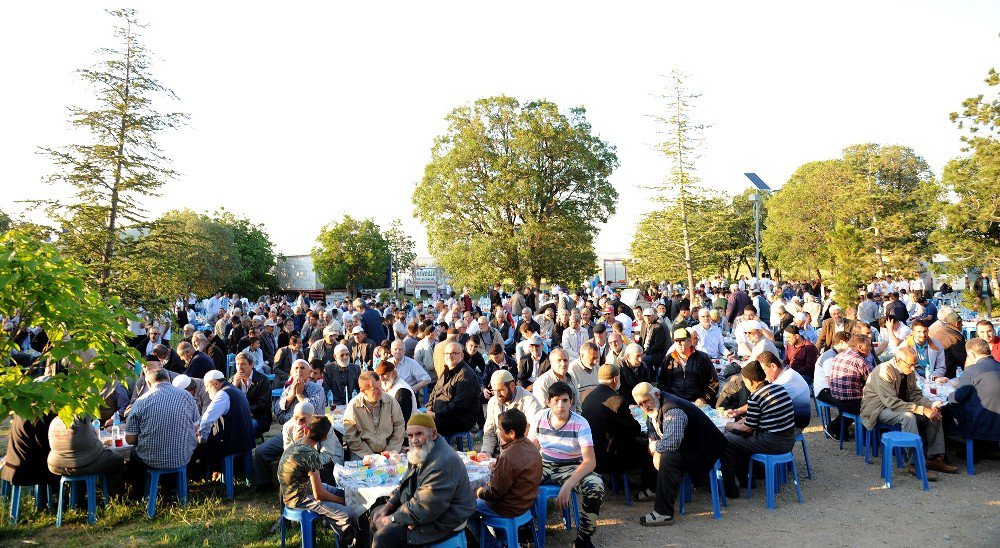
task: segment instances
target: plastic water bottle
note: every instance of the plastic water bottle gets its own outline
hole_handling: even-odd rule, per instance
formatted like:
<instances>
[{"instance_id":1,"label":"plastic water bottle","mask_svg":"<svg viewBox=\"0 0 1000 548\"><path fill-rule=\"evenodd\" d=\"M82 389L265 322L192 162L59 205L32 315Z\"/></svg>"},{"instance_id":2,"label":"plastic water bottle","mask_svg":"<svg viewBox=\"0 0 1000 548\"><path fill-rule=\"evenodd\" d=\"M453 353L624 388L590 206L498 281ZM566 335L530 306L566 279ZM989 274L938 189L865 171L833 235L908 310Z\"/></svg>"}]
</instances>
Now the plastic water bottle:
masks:
<instances>
[{"instance_id":1,"label":"plastic water bottle","mask_svg":"<svg viewBox=\"0 0 1000 548\"><path fill-rule=\"evenodd\" d=\"M334 402L333 397L332 390L328 390L327 393L327 401L328 407L332 410L334 407Z\"/></svg>"},{"instance_id":2,"label":"plastic water bottle","mask_svg":"<svg viewBox=\"0 0 1000 548\"><path fill-rule=\"evenodd\" d=\"M113 417L112 434L112 438L113 442L116 447L120 447L123 445L123 441L121 437L121 430L120 417L118 412L115 412Z\"/></svg>"},{"instance_id":3,"label":"plastic water bottle","mask_svg":"<svg viewBox=\"0 0 1000 548\"><path fill-rule=\"evenodd\" d=\"M99 419L94 419L92 422L92 426L97 434L100 435L100 423Z\"/></svg>"},{"instance_id":4,"label":"plastic water bottle","mask_svg":"<svg viewBox=\"0 0 1000 548\"><path fill-rule=\"evenodd\" d=\"M962 377L963 373L963 369L962 367L958 367L956 370L956 378L960 379Z\"/></svg>"}]
</instances>

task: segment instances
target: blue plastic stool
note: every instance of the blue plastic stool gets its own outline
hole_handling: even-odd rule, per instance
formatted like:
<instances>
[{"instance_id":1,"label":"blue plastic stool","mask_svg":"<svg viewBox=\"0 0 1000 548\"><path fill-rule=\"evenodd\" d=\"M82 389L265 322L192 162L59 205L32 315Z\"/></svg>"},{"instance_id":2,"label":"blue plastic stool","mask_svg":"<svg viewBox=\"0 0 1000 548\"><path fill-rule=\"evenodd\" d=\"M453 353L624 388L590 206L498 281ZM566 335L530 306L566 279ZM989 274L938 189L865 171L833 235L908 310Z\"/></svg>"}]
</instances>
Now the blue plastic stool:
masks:
<instances>
[{"instance_id":1,"label":"blue plastic stool","mask_svg":"<svg viewBox=\"0 0 1000 548\"><path fill-rule=\"evenodd\" d=\"M237 454L231 454L223 457L223 472L225 488L225 496L230 499L234 499L234 460ZM247 484L250 484L252 465L252 452L248 451L242 455L244 460L244 472L247 479Z\"/></svg>"},{"instance_id":2,"label":"blue plastic stool","mask_svg":"<svg viewBox=\"0 0 1000 548\"><path fill-rule=\"evenodd\" d=\"M796 434L795 442L800 442L803 451L805 463L807 467L807 475L809 479L812 479L811 468L809 460L808 455L805 439L803 433Z\"/></svg>"},{"instance_id":3,"label":"blue plastic stool","mask_svg":"<svg viewBox=\"0 0 1000 548\"><path fill-rule=\"evenodd\" d=\"M725 495L725 490L721 472L721 463L718 459L709 473L709 484L711 491L713 510L713 518L717 520L722 518L721 510L721 506L728 507L727 499ZM689 475L685 473L681 482L680 491L678 498L679 502L679 511L680 515L685 515L685 503L692 501L693 485Z\"/></svg>"},{"instance_id":4,"label":"blue plastic stool","mask_svg":"<svg viewBox=\"0 0 1000 548\"><path fill-rule=\"evenodd\" d=\"M513 518L487 517L484 516L481 523L479 533L480 537L480 548L485 548L485 535L487 535L487 526L493 527L495 531L503 531L505 537L501 544L511 548L519 548L518 528L523 525L529 523L533 523L532 511L528 511L521 515Z\"/></svg>"},{"instance_id":5,"label":"blue plastic stool","mask_svg":"<svg viewBox=\"0 0 1000 548\"><path fill-rule=\"evenodd\" d=\"M293 509L284 505L280 522L280 535L281 547L285 548L286 530L286 521L298 522L300 525L302 548L312 548L315 543L315 532L314 521L320 519L320 515L312 511L301 509ZM334 546L339 548L339 536L335 532L334 542Z\"/></svg>"},{"instance_id":6,"label":"blue plastic stool","mask_svg":"<svg viewBox=\"0 0 1000 548\"><path fill-rule=\"evenodd\" d=\"M280 389L272 389L271 393L272 397L272 403L277 402L280 398L283 392L283 389L279 388Z\"/></svg>"},{"instance_id":7,"label":"blue plastic stool","mask_svg":"<svg viewBox=\"0 0 1000 548\"><path fill-rule=\"evenodd\" d=\"M929 490L929 484L927 479L926 464L923 452L923 445L922 440L918 434L903 432L887 432L882 435L881 442L883 446L882 463L882 476L885 480L886 488L892 489L892 459L895 454L897 458L897 463L902 466L901 454L903 449L908 448L914 449L917 478L922 479L924 491Z\"/></svg>"},{"instance_id":8,"label":"blue plastic stool","mask_svg":"<svg viewBox=\"0 0 1000 548\"><path fill-rule=\"evenodd\" d=\"M473 444L473 440L471 432L459 432L444 437L448 441L449 445L455 444L458 451L472 450ZM463 449L463 438L467 443L468 449Z\"/></svg>"},{"instance_id":9,"label":"blue plastic stool","mask_svg":"<svg viewBox=\"0 0 1000 548\"><path fill-rule=\"evenodd\" d=\"M877 458L879 454L879 445L878 440L880 440L881 434L885 432L896 431L900 431L901 427L898 425L891 425L879 422L875 425L874 429L868 432L868 436L867 445L865 453L865 460L866 464L870 464L869 454Z\"/></svg>"},{"instance_id":10,"label":"blue plastic stool","mask_svg":"<svg viewBox=\"0 0 1000 548\"><path fill-rule=\"evenodd\" d=\"M544 548L545 540L545 526L547 518L547 503L549 499L557 498L561 487L560 485L540 485L539 492L533 507L533 512L537 521L536 534L536 545L540 548ZM577 524L579 523L579 509L577 496L574 490L571 494L571 503ZM563 521L567 530L572 529L572 521L569 507L563 510Z\"/></svg>"},{"instance_id":11,"label":"blue plastic stool","mask_svg":"<svg viewBox=\"0 0 1000 548\"><path fill-rule=\"evenodd\" d=\"M155 515L157 491L160 477L163 475L177 474L177 494L178 498L186 508L188 502L187 491L187 487L186 466L173 469L147 469L147 480L148 502L147 515L152 519Z\"/></svg>"},{"instance_id":12,"label":"blue plastic stool","mask_svg":"<svg viewBox=\"0 0 1000 548\"><path fill-rule=\"evenodd\" d=\"M467 548L466 538L464 529L457 532L453 535L437 543L431 544L427 548Z\"/></svg>"},{"instance_id":13,"label":"blue plastic stool","mask_svg":"<svg viewBox=\"0 0 1000 548\"><path fill-rule=\"evenodd\" d=\"M971 438L966 438L965 442L966 446L966 458L967 474L970 476L974 475L974 440Z\"/></svg>"},{"instance_id":14,"label":"blue plastic stool","mask_svg":"<svg viewBox=\"0 0 1000 548\"><path fill-rule=\"evenodd\" d=\"M843 442L845 434L845 418L853 419L855 424L855 448L857 456L863 456L867 440L866 434L867 432L862 423L859 415L843 412L841 412L840 419L840 449L843 450Z\"/></svg>"},{"instance_id":15,"label":"blue plastic stool","mask_svg":"<svg viewBox=\"0 0 1000 548\"><path fill-rule=\"evenodd\" d=\"M775 496L777 489L777 483L776 479L778 465L785 464L790 464L792 468L792 475L796 488L798 500L800 504L804 502L802 497L797 475L797 471L793 454L791 452L777 455L755 453L750 456L750 463L748 471L747 490L747 498L750 499L752 486L753 466L754 461L760 462L764 465L765 473L766 495L766 508L772 510L776 508L775 500Z\"/></svg>"},{"instance_id":16,"label":"blue plastic stool","mask_svg":"<svg viewBox=\"0 0 1000 548\"><path fill-rule=\"evenodd\" d=\"M24 487L34 487L35 510L41 509L41 489L44 485L25 486L15 485L11 485L10 490L11 503L10 512L10 524L15 526L19 518L21 495ZM48 484L44 484L47 504L51 504L51 486Z\"/></svg>"},{"instance_id":17,"label":"blue plastic stool","mask_svg":"<svg viewBox=\"0 0 1000 548\"><path fill-rule=\"evenodd\" d=\"M265 374L269 381L273 382L275 378L275 374L271 373L272 374Z\"/></svg>"},{"instance_id":18,"label":"blue plastic stool","mask_svg":"<svg viewBox=\"0 0 1000 548\"><path fill-rule=\"evenodd\" d=\"M627 473L619 474L624 487L624 493L626 500L626 506L631 508L631 499L629 481ZM616 478L617 474L608 474L610 482L608 482L611 487L612 494L618 495L618 490L616 482Z\"/></svg>"},{"instance_id":19,"label":"blue plastic stool","mask_svg":"<svg viewBox=\"0 0 1000 548\"><path fill-rule=\"evenodd\" d=\"M88 518L88 523L92 525L96 520L96 484L99 479L107 497L108 484L106 477L102 475L90 474L92 475L74 476L62 476L59 483L56 526L61 527L64 505L64 487L68 482L70 485L70 497L69 504L73 508L76 504L77 483L81 482L85 483L86 491Z\"/></svg>"},{"instance_id":20,"label":"blue plastic stool","mask_svg":"<svg viewBox=\"0 0 1000 548\"><path fill-rule=\"evenodd\" d=\"M819 417L823 430L824 436L828 438L833 439L828 430L828 429L832 421L831 410L834 406L831 405L816 399L814 399L817 415Z\"/></svg>"}]
</instances>

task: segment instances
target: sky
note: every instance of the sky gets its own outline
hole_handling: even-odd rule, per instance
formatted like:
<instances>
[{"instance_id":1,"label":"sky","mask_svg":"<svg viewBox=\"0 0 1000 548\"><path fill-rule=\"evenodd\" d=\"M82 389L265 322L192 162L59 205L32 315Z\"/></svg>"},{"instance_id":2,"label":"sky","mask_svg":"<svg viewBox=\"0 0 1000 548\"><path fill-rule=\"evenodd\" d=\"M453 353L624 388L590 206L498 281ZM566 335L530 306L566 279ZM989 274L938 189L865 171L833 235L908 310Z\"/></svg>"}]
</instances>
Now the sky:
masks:
<instances>
[{"instance_id":1,"label":"sky","mask_svg":"<svg viewBox=\"0 0 1000 548\"><path fill-rule=\"evenodd\" d=\"M961 154L960 132L947 118L965 98L990 91L982 81L990 67L999 65L1000 1L815 2L310 2L280 3L172 1L137 5L147 25L142 40L155 56L152 72L180 98L158 103L160 110L188 112L191 123L158 139L179 175L145 205L152 217L180 207L208 213L226 209L263 226L281 254L308 254L322 226L347 214L372 218L385 228L397 217L417 240L417 255L427 255L425 230L412 216L411 196L450 110L483 97L506 94L524 101L545 97L565 109L584 105L595 133L615 147L621 164L610 178L620 195L616 215L603 226L594 244L600 258L625 256L639 217L653 207L649 186L663 181L671 164L655 149L662 127L651 118L665 107L658 97L672 68L687 72L689 89L701 95L693 119L708 126L697 173L705 186L736 194L751 186L742 173L755 172L776 189L803 163L838 157L844 146L867 142L908 145L925 158L939 177L946 161ZM93 106L91 91L74 73L98 61L97 48L115 46L107 3L80 1L5 3L0 20L2 130L0 134L0 209L17 218L27 214L19 200L54 196L66 190L41 182L56 169L37 149L87 141L69 128L67 106Z\"/></svg>"}]
</instances>

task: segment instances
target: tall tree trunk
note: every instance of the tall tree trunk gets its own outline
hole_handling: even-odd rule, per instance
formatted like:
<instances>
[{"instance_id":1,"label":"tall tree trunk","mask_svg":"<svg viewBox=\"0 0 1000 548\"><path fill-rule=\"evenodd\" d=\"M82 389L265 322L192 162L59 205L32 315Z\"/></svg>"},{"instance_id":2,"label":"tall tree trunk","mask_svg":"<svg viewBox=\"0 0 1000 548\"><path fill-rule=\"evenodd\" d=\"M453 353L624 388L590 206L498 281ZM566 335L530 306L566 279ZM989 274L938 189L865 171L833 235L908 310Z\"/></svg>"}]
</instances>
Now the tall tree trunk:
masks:
<instances>
[{"instance_id":1,"label":"tall tree trunk","mask_svg":"<svg viewBox=\"0 0 1000 548\"><path fill-rule=\"evenodd\" d=\"M106 240L99 283L100 292L103 297L107 295L111 270L111 263L114 256L115 250L119 196L124 158L124 148L126 140L127 116L129 106L132 44L132 38L130 28L126 40L125 77L121 111L121 118L117 140L117 151L115 163L114 179L109 210Z\"/></svg>"}]
</instances>

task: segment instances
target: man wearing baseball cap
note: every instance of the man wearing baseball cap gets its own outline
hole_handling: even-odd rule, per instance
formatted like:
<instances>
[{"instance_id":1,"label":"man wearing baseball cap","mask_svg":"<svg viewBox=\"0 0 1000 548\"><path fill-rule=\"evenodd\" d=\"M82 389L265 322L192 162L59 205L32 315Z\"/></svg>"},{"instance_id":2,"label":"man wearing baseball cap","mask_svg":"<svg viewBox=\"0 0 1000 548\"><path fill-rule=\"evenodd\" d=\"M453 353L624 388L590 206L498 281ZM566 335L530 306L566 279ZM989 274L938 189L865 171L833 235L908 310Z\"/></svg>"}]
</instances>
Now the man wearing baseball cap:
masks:
<instances>
[{"instance_id":1,"label":"man wearing baseball cap","mask_svg":"<svg viewBox=\"0 0 1000 548\"><path fill-rule=\"evenodd\" d=\"M277 350L277 341L275 332L277 324L274 320L270 318L264 321L264 331L259 335L260 343L260 347L265 365L270 368L274 362L274 357Z\"/></svg>"},{"instance_id":2,"label":"man wearing baseball cap","mask_svg":"<svg viewBox=\"0 0 1000 548\"><path fill-rule=\"evenodd\" d=\"M667 356L660 374L658 383L660 390L676 395L681 398L700 405L715 401L718 390L718 380L716 371L710 358L703 352L697 350L687 329L682 327L676 330L673 337L675 344Z\"/></svg>"},{"instance_id":3,"label":"man wearing baseball cap","mask_svg":"<svg viewBox=\"0 0 1000 548\"><path fill-rule=\"evenodd\" d=\"M372 339L368 338L366 332L362 326L358 325L353 328L351 332L351 336L347 341L346 345L350 352L350 361L363 369L372 369L374 350L377 345Z\"/></svg>"},{"instance_id":4,"label":"man wearing baseball cap","mask_svg":"<svg viewBox=\"0 0 1000 548\"><path fill-rule=\"evenodd\" d=\"M464 463L446 441L439 437L434 419L426 413L414 413L408 421L406 432L410 448L406 455L409 465L398 486L392 493L387 503L373 512L371 521L374 532L373 548L395 548L400 546L433 544L463 531L467 521L475 511L476 505ZM457 343L452 343L457 349L461 350Z\"/></svg>"}]
</instances>

